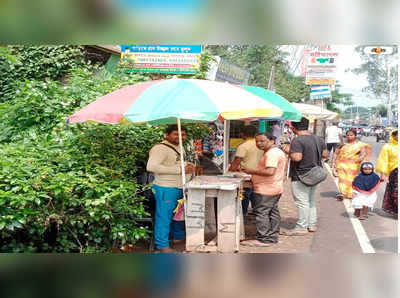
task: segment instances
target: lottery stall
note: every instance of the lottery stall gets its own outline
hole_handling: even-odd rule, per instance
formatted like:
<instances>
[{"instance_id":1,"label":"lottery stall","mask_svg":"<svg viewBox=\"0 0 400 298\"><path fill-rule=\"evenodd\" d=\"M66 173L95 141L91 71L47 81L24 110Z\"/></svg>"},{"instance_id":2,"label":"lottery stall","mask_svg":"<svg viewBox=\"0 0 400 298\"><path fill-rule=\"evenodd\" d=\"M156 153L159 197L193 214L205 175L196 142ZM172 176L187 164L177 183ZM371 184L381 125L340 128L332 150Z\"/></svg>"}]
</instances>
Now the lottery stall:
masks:
<instances>
[{"instance_id":1,"label":"lottery stall","mask_svg":"<svg viewBox=\"0 0 400 298\"><path fill-rule=\"evenodd\" d=\"M228 172L229 165L233 160L237 147L245 141L241 134L246 126L251 125L258 128L259 132L272 131L274 127L280 130L279 144L287 142L289 132L289 121L299 121L303 115L283 98L273 92L257 87L244 86L254 94L266 101L281 108L283 112L281 116L257 117L251 117L234 120L217 121L211 125L215 131L211 133L211 140L204 140L202 148L206 152L212 152L216 154L210 159L215 162L216 172L208 172L214 175L196 177L187 184L188 197L186 217L187 251L206 251L233 252L239 250L239 241L244 238L244 229L241 204L243 185L251 185L251 176L240 172ZM213 239L207 242L204 235L215 234ZM215 148L213 144L218 144Z\"/></svg>"},{"instance_id":2,"label":"lottery stall","mask_svg":"<svg viewBox=\"0 0 400 298\"><path fill-rule=\"evenodd\" d=\"M182 180L184 187L184 215L181 219L185 221L187 236L186 249L192 251L202 247L199 245L192 245L194 237L203 231L205 219L203 212L205 208L202 202L195 203L196 197L200 197L197 190L206 187L207 196L214 195L217 199L216 213L218 218L222 218L224 214L230 214L230 219L226 222L222 220L218 221L216 229L219 239L217 250L223 252L232 252L237 251L240 232L241 208L239 208L240 190L243 178L212 175L212 178L196 177L191 181L186 181L181 130L181 124L188 122L213 122L217 120L222 121L224 127L224 131L228 131L229 120L242 119L252 119L270 117L280 118L283 113L282 109L240 86L224 83L204 80L171 78L167 80L150 81L136 84L119 89L100 98L68 117L67 123L74 123L91 121L114 124L122 124L127 122L138 123L146 123L150 125L169 124L178 124ZM224 233L235 237L233 242L226 240ZM226 155L223 162L223 172L226 171L227 162ZM224 134L223 143L227 144L228 134Z\"/></svg>"}]
</instances>

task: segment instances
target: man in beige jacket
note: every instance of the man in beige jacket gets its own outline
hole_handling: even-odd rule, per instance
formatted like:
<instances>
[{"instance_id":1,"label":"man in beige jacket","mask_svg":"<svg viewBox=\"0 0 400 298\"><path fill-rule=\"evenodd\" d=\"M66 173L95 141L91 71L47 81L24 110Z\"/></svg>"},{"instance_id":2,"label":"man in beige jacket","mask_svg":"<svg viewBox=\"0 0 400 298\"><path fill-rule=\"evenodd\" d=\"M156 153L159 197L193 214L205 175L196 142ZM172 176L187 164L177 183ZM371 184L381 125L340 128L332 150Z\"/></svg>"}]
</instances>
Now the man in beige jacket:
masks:
<instances>
[{"instance_id":1,"label":"man in beige jacket","mask_svg":"<svg viewBox=\"0 0 400 298\"><path fill-rule=\"evenodd\" d=\"M177 201L183 197L180 156L178 125L171 125L166 128L164 141L154 146L150 151L147 166L147 170L154 173L155 178L153 184L153 189L155 194L156 206L154 233L156 250L160 252L174 252L169 245L169 235L171 230L173 240L178 241L184 239L185 235L184 233L183 222L173 220L173 211L177 205ZM185 167L185 174L191 174L195 172L195 166L189 162ZM182 140L185 140L187 136L187 129L182 126Z\"/></svg>"}]
</instances>

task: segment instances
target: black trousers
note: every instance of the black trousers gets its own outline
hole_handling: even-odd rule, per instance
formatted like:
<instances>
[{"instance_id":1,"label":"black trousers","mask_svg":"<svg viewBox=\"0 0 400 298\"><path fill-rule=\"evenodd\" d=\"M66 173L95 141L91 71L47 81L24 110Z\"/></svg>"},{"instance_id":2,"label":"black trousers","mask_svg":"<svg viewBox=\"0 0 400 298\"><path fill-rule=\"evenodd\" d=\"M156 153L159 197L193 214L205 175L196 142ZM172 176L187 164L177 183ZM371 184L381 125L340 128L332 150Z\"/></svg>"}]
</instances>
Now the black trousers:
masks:
<instances>
[{"instance_id":1,"label":"black trousers","mask_svg":"<svg viewBox=\"0 0 400 298\"><path fill-rule=\"evenodd\" d=\"M281 196L281 194L272 196L270 195L263 195L258 193L254 193L254 212L256 216L256 222L257 234L256 239L264 243L278 243L279 231L280 223L281 219L278 207L278 203Z\"/></svg>"},{"instance_id":2,"label":"black trousers","mask_svg":"<svg viewBox=\"0 0 400 298\"><path fill-rule=\"evenodd\" d=\"M332 152L330 151L333 150L333 153L340 144L338 143L327 143L327 147L328 153Z\"/></svg>"}]
</instances>

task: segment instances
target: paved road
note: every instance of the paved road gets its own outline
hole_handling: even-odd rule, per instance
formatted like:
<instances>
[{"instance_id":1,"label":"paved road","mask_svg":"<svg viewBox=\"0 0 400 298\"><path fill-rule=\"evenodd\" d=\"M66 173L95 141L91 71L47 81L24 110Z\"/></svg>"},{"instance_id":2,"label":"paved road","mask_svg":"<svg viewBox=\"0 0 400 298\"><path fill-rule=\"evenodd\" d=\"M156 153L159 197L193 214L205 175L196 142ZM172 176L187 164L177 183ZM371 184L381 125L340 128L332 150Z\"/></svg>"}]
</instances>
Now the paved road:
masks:
<instances>
[{"instance_id":1,"label":"paved road","mask_svg":"<svg viewBox=\"0 0 400 298\"><path fill-rule=\"evenodd\" d=\"M377 209L370 213L368 220L362 222L362 225L364 228L372 245L377 253L398 253L398 221L391 216L386 214L381 210ZM376 138L372 137L365 137L361 140L372 145L372 153L371 160L375 165L381 149L385 143L381 142L376 144ZM386 185L386 182L380 186L377 193L379 198L383 198L384 193Z\"/></svg>"},{"instance_id":2,"label":"paved road","mask_svg":"<svg viewBox=\"0 0 400 298\"><path fill-rule=\"evenodd\" d=\"M265 248L251 248L244 246L240 247L240 253L317 253L360 254L364 252L387 253L396 253L398 249L398 234L397 221L378 210L371 211L369 218L364 221L360 221L353 216L345 207L344 203L336 200L335 195L337 191L337 186L332 176L329 176L326 180L318 186L316 194L316 201L318 213L318 231L301 237L280 236L279 243L273 246ZM297 209L294 203L290 188L290 181L286 181L284 191L279 204L282 219L281 226L282 229L293 229L297 220ZM374 137L368 137L361 140L372 145L372 161L375 164L380 151L384 143L377 143ZM248 220L245 227L246 233L246 238L255 239L256 232L253 217L253 221ZM383 197L385 185L382 185L378 191L378 196ZM180 251L184 251L184 243L179 247L174 247Z\"/></svg>"},{"instance_id":3,"label":"paved road","mask_svg":"<svg viewBox=\"0 0 400 298\"><path fill-rule=\"evenodd\" d=\"M311 252L322 253L363 253L370 244L376 253L397 253L398 249L398 233L397 220L378 209L374 210L370 214L368 219L364 221L359 221L346 211L345 205L333 198L337 189L334 179L331 176L326 181L319 186L318 214L319 218L319 230L315 235L311 247ZM376 139L372 137L365 137L361 140L372 145L372 156L371 160L375 164L380 151L385 143L376 143ZM382 198L385 190L385 183L378 189L378 197ZM362 247L360 243L364 243Z\"/></svg>"}]
</instances>

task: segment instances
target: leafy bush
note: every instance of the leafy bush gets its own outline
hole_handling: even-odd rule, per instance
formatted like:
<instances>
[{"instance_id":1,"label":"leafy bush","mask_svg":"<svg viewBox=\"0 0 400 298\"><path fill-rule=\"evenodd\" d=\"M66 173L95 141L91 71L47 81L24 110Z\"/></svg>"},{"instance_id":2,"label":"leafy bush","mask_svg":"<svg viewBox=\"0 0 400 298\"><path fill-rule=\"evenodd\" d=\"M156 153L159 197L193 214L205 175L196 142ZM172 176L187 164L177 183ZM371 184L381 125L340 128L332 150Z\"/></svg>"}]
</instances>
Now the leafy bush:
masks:
<instances>
[{"instance_id":1,"label":"leafy bush","mask_svg":"<svg viewBox=\"0 0 400 298\"><path fill-rule=\"evenodd\" d=\"M68 84L64 86L58 81L47 79L43 81L33 80L27 80L15 83L15 92L12 99L6 102L0 103L0 143L4 142L17 141L33 131L32 129L37 133L41 134L50 132L56 125L64 125L67 117L75 111L99 97L122 87L142 81L147 80L146 76L134 74L128 75L117 72L111 75L94 66L74 69L70 75Z\"/></svg>"},{"instance_id":2,"label":"leafy bush","mask_svg":"<svg viewBox=\"0 0 400 298\"><path fill-rule=\"evenodd\" d=\"M84 54L80 46L61 45L53 46L24 46L16 45L7 47L7 51L11 52L14 56L6 55L0 55L0 72L3 74L0 77L0 102L13 98L16 88L14 84L19 81L32 80L44 80L47 78L54 80L59 79L70 71L75 68L85 66Z\"/></svg>"},{"instance_id":3,"label":"leafy bush","mask_svg":"<svg viewBox=\"0 0 400 298\"><path fill-rule=\"evenodd\" d=\"M138 165L145 158L147 149L159 136L158 131L147 127L107 127L103 125L94 125L65 131L57 137L52 136L40 137L30 142L20 142L2 146L0 165L0 228L3 241L2 251L43 251L68 252L72 251L89 252L100 252L109 250L113 243L135 242L139 239L147 237L149 230L136 226L134 218L139 218L145 215L141 194L142 189L136 182L135 177L139 169ZM53 232L53 239L46 239L46 233ZM53 231L48 230L53 222Z\"/></svg>"},{"instance_id":4,"label":"leafy bush","mask_svg":"<svg viewBox=\"0 0 400 298\"><path fill-rule=\"evenodd\" d=\"M134 243L139 239L148 237L149 230L137 225L134 219L146 215L141 194L143 187L137 184L136 177L143 169L147 160L149 148L162 139L164 127L150 127L146 125L123 125L117 126L97 124L81 124L73 126L55 129L52 134L1 146L0 173L0 227L3 244L0 250L4 252L104 252L109 250L114 243ZM189 124L191 134L199 134L205 127ZM54 239L47 239L51 230Z\"/></svg>"}]
</instances>

